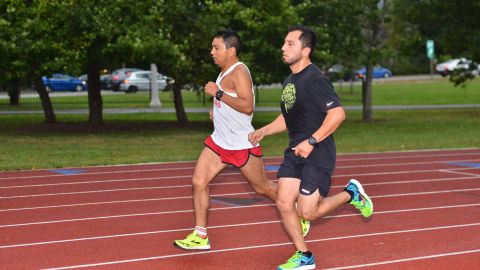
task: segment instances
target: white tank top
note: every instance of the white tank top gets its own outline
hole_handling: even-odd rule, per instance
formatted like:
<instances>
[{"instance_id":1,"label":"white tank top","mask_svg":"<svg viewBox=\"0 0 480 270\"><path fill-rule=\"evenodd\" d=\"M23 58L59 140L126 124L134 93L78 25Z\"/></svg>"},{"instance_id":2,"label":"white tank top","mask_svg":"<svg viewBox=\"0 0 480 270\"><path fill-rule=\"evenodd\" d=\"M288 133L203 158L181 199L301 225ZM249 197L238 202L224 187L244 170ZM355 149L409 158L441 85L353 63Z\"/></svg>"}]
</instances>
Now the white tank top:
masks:
<instances>
[{"instance_id":1,"label":"white tank top","mask_svg":"<svg viewBox=\"0 0 480 270\"><path fill-rule=\"evenodd\" d=\"M252 124L253 112L250 116L237 111L222 101L214 98L213 111L213 116L214 130L211 136L215 143L224 149L229 150L235 150L248 149L259 145L258 144L254 146L248 140L248 134L254 131ZM249 72L248 67L241 62L237 62L228 68L224 73L220 73L216 81L217 86L223 91L221 86L221 82L228 74L232 72L234 68L241 64L245 65L245 66ZM223 92L225 94L233 97L237 97L236 93ZM252 82L252 84L252 94L254 91Z\"/></svg>"}]
</instances>

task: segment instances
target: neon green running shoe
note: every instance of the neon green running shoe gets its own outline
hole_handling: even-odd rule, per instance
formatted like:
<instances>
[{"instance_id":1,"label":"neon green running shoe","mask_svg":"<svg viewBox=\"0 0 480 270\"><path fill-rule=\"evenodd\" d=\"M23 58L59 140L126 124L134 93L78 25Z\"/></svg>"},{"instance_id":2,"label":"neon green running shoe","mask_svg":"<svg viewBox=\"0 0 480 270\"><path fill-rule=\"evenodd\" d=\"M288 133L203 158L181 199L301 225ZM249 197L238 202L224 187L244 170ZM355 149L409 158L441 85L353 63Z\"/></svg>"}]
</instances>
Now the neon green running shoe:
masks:
<instances>
[{"instance_id":1,"label":"neon green running shoe","mask_svg":"<svg viewBox=\"0 0 480 270\"><path fill-rule=\"evenodd\" d=\"M286 270L290 269L301 270L306 270L315 269L315 262L314 255L310 253L310 257L309 257L300 251L296 251L294 255L290 258L288 260L285 264L279 265L276 270Z\"/></svg>"},{"instance_id":2,"label":"neon green running shoe","mask_svg":"<svg viewBox=\"0 0 480 270\"><path fill-rule=\"evenodd\" d=\"M303 237L306 237L308 235L310 228L310 221L302 219L301 217L300 220L300 221L302 229L302 233Z\"/></svg>"},{"instance_id":3,"label":"neon green running shoe","mask_svg":"<svg viewBox=\"0 0 480 270\"><path fill-rule=\"evenodd\" d=\"M358 180L352 179L351 179L347 185L345 189L353 193L352 199L350 203L351 204L357 209L358 209L365 218L370 217L373 213L373 203L372 201L365 192L362 186Z\"/></svg>"},{"instance_id":4,"label":"neon green running shoe","mask_svg":"<svg viewBox=\"0 0 480 270\"><path fill-rule=\"evenodd\" d=\"M206 250L210 249L210 245L208 237L204 239L201 237L194 231L194 232L187 236L185 239L181 240L175 240L173 244L176 247L187 250Z\"/></svg>"}]
</instances>

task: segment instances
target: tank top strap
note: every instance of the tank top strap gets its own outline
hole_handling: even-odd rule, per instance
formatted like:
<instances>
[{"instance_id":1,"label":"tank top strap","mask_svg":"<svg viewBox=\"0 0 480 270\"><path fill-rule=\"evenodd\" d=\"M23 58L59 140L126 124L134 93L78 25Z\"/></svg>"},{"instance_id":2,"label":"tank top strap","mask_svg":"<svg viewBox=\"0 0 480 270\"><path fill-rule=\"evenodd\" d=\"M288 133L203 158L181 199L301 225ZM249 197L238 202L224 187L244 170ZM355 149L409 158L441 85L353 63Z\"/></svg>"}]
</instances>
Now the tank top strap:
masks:
<instances>
[{"instance_id":1,"label":"tank top strap","mask_svg":"<svg viewBox=\"0 0 480 270\"><path fill-rule=\"evenodd\" d=\"M236 62L236 63L230 66L223 74L219 74L218 79L222 79L234 70L238 65L243 64L242 62Z\"/></svg>"}]
</instances>

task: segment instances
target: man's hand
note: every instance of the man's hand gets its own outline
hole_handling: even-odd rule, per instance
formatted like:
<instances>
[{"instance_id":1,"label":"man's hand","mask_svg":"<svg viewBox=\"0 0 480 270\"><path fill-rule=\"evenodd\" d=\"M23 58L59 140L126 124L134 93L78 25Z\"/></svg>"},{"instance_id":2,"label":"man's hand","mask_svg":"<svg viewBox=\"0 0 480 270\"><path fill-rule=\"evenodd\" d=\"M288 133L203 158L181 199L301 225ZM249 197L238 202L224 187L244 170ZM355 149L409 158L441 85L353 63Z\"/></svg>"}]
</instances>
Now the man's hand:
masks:
<instances>
[{"instance_id":1,"label":"man's hand","mask_svg":"<svg viewBox=\"0 0 480 270\"><path fill-rule=\"evenodd\" d=\"M213 120L213 111L211 108L209 111L209 117L212 122Z\"/></svg>"},{"instance_id":2,"label":"man's hand","mask_svg":"<svg viewBox=\"0 0 480 270\"><path fill-rule=\"evenodd\" d=\"M258 129L253 132L249 133L248 138L248 139L251 143L251 144L255 146L256 145L263 139L265 135L263 130L262 129Z\"/></svg>"},{"instance_id":3,"label":"man's hand","mask_svg":"<svg viewBox=\"0 0 480 270\"><path fill-rule=\"evenodd\" d=\"M216 83L212 82L208 82L204 87L204 92L213 97L215 97L216 94L219 89Z\"/></svg>"},{"instance_id":4,"label":"man's hand","mask_svg":"<svg viewBox=\"0 0 480 270\"><path fill-rule=\"evenodd\" d=\"M313 146L309 144L307 140L304 140L295 147L291 149L295 151L295 155L304 158L308 158L308 157L313 150L314 147Z\"/></svg>"}]
</instances>

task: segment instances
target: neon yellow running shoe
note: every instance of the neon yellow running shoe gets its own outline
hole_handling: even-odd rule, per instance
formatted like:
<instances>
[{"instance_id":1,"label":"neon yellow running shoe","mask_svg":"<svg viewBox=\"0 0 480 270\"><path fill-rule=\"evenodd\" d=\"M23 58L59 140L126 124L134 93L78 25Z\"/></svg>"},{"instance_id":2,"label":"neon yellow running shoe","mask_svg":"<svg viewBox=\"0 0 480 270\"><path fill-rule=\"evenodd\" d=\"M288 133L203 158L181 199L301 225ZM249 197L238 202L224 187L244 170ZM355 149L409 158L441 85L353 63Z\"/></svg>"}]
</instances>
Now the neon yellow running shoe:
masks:
<instances>
[{"instance_id":1,"label":"neon yellow running shoe","mask_svg":"<svg viewBox=\"0 0 480 270\"><path fill-rule=\"evenodd\" d=\"M291 269L300 270L306 270L315 269L315 262L314 255L308 252L310 257L300 251L296 251L294 255L290 258L288 260L285 264L279 265L276 270L287 270Z\"/></svg>"},{"instance_id":2,"label":"neon yellow running shoe","mask_svg":"<svg viewBox=\"0 0 480 270\"><path fill-rule=\"evenodd\" d=\"M187 250L206 250L210 249L210 245L208 237L204 239L198 235L194 230L193 233L192 233L182 240L175 240L173 244L176 247Z\"/></svg>"},{"instance_id":3,"label":"neon yellow running shoe","mask_svg":"<svg viewBox=\"0 0 480 270\"><path fill-rule=\"evenodd\" d=\"M302 219L301 217L300 220L300 221L302 229L302 233L303 237L306 237L308 235L310 228L310 221Z\"/></svg>"},{"instance_id":4,"label":"neon yellow running shoe","mask_svg":"<svg viewBox=\"0 0 480 270\"><path fill-rule=\"evenodd\" d=\"M372 201L365 192L362 186L358 180L352 179L351 179L347 185L345 189L346 190L350 191L353 195L350 204L351 204L357 209L358 209L365 218L370 217L373 213L373 203Z\"/></svg>"}]
</instances>

